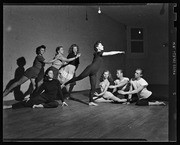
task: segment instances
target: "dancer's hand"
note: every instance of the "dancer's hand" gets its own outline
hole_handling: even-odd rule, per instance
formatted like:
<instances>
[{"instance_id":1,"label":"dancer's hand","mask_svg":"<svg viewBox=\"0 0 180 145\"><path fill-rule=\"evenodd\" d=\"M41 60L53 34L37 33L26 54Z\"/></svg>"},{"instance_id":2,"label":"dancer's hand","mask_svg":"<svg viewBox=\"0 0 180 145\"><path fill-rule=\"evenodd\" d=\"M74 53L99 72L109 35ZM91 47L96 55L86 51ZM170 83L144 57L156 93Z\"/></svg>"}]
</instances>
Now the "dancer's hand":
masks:
<instances>
[{"instance_id":1,"label":"dancer's hand","mask_svg":"<svg viewBox=\"0 0 180 145\"><path fill-rule=\"evenodd\" d=\"M125 54L125 51L119 51L120 54Z\"/></svg>"},{"instance_id":2,"label":"dancer's hand","mask_svg":"<svg viewBox=\"0 0 180 145\"><path fill-rule=\"evenodd\" d=\"M99 95L96 91L94 94L95 96L99 96Z\"/></svg>"},{"instance_id":3,"label":"dancer's hand","mask_svg":"<svg viewBox=\"0 0 180 145\"><path fill-rule=\"evenodd\" d=\"M65 101L64 103L63 101L62 106L68 106L68 105Z\"/></svg>"},{"instance_id":4,"label":"dancer's hand","mask_svg":"<svg viewBox=\"0 0 180 145\"><path fill-rule=\"evenodd\" d=\"M63 84L61 85L61 89L66 86Z\"/></svg>"},{"instance_id":5,"label":"dancer's hand","mask_svg":"<svg viewBox=\"0 0 180 145\"><path fill-rule=\"evenodd\" d=\"M78 53L76 57L77 58L81 56L81 53Z\"/></svg>"},{"instance_id":6,"label":"dancer's hand","mask_svg":"<svg viewBox=\"0 0 180 145\"><path fill-rule=\"evenodd\" d=\"M124 95L127 93L121 90L119 90L118 93Z\"/></svg>"}]
</instances>

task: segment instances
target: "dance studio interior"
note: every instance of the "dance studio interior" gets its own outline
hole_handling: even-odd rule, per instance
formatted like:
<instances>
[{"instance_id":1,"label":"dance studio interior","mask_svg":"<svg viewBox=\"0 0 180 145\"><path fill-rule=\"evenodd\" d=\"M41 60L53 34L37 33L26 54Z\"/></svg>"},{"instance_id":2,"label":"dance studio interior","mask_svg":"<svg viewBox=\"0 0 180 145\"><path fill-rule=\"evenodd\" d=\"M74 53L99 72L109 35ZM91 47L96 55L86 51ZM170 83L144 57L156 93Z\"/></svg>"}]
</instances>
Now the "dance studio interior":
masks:
<instances>
[{"instance_id":1,"label":"dance studio interior","mask_svg":"<svg viewBox=\"0 0 180 145\"><path fill-rule=\"evenodd\" d=\"M123 69L123 76L130 79L134 77L137 67L143 70L143 77L148 83L147 89L151 91L158 101L163 101L167 105L151 106L138 106L134 103L126 104L114 102L115 103L107 103L101 102L96 106L88 106L89 92L91 88L88 77L76 82L71 94L74 100L64 99L68 106L62 106L61 101L58 107L54 108L32 108L28 107L16 109L3 109L3 142L45 141L50 142L93 142L97 141L116 142L168 142L176 139L176 113L170 110L171 106L176 106L170 101L173 96L169 93L171 88L175 82L171 82L171 73L173 73L170 69L171 59L170 55L171 51L170 40L170 27L172 24L170 20L172 5L168 3L116 3L68 4L57 3L55 4L36 4L3 4L3 90L11 83L21 77L26 70L33 65L34 58L36 57L36 48L41 45L46 45L46 50L43 57L47 60L53 60L57 46L63 46L64 50L64 56L67 57L69 48L73 44L78 44L81 55L79 58L79 65L76 71L76 77L93 61L94 45L96 41L101 41L104 47L104 52L115 51L123 51L126 53L103 57L103 62L97 74L96 87L96 92L99 92L100 77L106 69L111 73L113 80L117 79L116 70ZM3 97L3 105L11 105L23 100L31 85L30 79L18 87L18 91L12 90L7 96ZM45 64L44 69L46 70L52 64Z\"/></svg>"}]
</instances>

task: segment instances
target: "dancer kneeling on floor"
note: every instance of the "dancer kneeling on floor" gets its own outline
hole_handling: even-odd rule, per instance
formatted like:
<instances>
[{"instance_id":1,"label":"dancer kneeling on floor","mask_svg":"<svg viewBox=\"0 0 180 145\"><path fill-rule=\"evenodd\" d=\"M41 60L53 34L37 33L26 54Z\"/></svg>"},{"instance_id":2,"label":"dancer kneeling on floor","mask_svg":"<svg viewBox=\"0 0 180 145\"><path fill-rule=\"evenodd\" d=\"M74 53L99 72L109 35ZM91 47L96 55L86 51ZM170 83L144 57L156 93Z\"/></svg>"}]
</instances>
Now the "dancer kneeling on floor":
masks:
<instances>
[{"instance_id":1,"label":"dancer kneeling on floor","mask_svg":"<svg viewBox=\"0 0 180 145\"><path fill-rule=\"evenodd\" d=\"M33 93L31 97L27 100L19 102L15 104L8 106L4 106L3 109L11 108L15 109L25 107L30 107L34 108L38 107L45 108L55 108L59 106L59 101L56 101L57 94L58 96L59 94L62 102L62 106L66 105L67 106L68 106L65 101L64 103L64 98L61 89L59 80L53 79L53 72L50 68L45 75L46 75L44 79L43 83L36 92Z\"/></svg>"},{"instance_id":2,"label":"dancer kneeling on floor","mask_svg":"<svg viewBox=\"0 0 180 145\"><path fill-rule=\"evenodd\" d=\"M135 77L133 80L132 78L130 82L131 84L130 91L125 92L125 91L120 90L117 92L124 95L128 94L127 95L137 94L138 98L138 99L135 105L143 106L152 105L167 105L163 102L157 101L155 101L155 96L152 95L152 92L147 89L148 83L142 78L143 72L142 74L142 69L138 68L139 69L136 69L135 73Z\"/></svg>"},{"instance_id":3,"label":"dancer kneeling on floor","mask_svg":"<svg viewBox=\"0 0 180 145\"><path fill-rule=\"evenodd\" d=\"M110 84L110 82L114 81L113 80L111 76L111 74L107 69L102 75L100 79L100 85L99 83L101 93L97 94L99 93L95 92L96 97L93 97L93 99L97 102L118 102L123 103L127 101L127 99L121 99L113 95L111 92L107 91Z\"/></svg>"}]
</instances>

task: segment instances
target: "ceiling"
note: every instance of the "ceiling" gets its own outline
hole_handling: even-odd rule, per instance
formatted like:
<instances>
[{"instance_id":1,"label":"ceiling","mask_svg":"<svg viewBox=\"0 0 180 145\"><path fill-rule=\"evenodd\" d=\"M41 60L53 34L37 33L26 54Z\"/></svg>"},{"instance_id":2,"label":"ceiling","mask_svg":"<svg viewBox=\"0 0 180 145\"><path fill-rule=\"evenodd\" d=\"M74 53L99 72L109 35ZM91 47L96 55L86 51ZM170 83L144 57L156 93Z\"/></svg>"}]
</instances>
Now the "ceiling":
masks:
<instances>
[{"instance_id":1,"label":"ceiling","mask_svg":"<svg viewBox=\"0 0 180 145\"><path fill-rule=\"evenodd\" d=\"M119 23L125 24L127 25L136 24L140 23L139 24L149 25L153 23L154 22L158 22L158 21L163 23L167 22L168 12L168 4L162 3L143 3L139 4L119 4L105 5L93 6L93 8L97 10L98 13L98 10L99 6L101 10L101 14L103 14L111 18Z\"/></svg>"}]
</instances>

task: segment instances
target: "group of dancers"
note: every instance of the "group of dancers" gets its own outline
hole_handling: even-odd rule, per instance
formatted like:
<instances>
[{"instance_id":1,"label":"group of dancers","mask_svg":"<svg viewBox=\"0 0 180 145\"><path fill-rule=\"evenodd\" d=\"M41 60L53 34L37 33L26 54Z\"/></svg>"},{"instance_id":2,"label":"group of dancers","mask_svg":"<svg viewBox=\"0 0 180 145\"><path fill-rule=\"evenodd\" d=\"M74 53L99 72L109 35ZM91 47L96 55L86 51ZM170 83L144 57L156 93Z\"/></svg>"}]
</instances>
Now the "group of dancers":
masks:
<instances>
[{"instance_id":1,"label":"group of dancers","mask_svg":"<svg viewBox=\"0 0 180 145\"><path fill-rule=\"evenodd\" d=\"M50 61L45 60L43 56L46 50L46 46L42 45L36 48L36 56L32 67L28 68L20 79L20 80L14 83L8 88L5 89L3 93L3 98L7 95L16 87L24 83L30 79L33 86L33 89L29 97L15 104L8 106L4 106L4 109L9 108L15 108L28 107L37 108L35 107L53 108L58 107L60 103L60 99L62 102L62 106L69 105L64 101L64 97L61 89L65 87L68 94L68 98L71 98L71 94L73 87L77 81L81 80L89 76L90 84L91 88L89 92L89 101L88 105L93 106L98 106L97 102L119 102L128 104L128 103L132 102L132 94L138 94L138 100L135 105L165 105L165 103L157 101L153 102L150 102L152 96L152 92L148 91L146 87L147 87L148 83L142 78L142 69L137 69L135 75L135 80L130 80L123 76L123 70L117 70L117 75L118 79L114 81L115 85L111 85L112 77L111 79L111 74L108 70L104 72L101 78L100 89L100 93L95 92L96 88L97 74L101 66L102 66L103 56L106 56L120 54L124 54L124 51L115 51L105 52L104 47L101 41L97 41L94 45L94 55L92 63L88 65L80 75L76 76L76 71L79 65L79 58L81 55L79 52L79 46L75 44L71 45L67 59L64 55L64 51L63 46L58 46L56 49L55 57ZM116 95L118 94L125 95L129 96L126 98L118 98ZM53 64L47 69L44 73L44 68L45 64ZM113 91L108 91L108 89L113 89Z\"/></svg>"}]
</instances>

